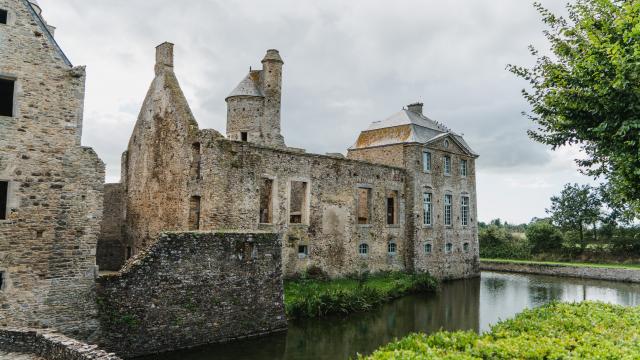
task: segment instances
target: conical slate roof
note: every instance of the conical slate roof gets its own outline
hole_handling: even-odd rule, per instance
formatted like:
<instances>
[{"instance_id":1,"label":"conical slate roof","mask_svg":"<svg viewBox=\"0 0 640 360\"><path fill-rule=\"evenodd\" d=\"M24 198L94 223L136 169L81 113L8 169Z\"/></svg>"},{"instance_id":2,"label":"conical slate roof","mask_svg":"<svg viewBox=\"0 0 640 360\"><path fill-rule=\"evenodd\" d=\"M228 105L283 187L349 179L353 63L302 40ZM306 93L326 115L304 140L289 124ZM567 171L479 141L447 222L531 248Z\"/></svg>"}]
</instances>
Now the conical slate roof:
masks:
<instances>
[{"instance_id":1,"label":"conical slate roof","mask_svg":"<svg viewBox=\"0 0 640 360\"><path fill-rule=\"evenodd\" d=\"M236 87L226 98L237 96L254 96L263 97L264 95L261 91L259 86L260 76L260 71L250 71L249 73Z\"/></svg>"}]
</instances>

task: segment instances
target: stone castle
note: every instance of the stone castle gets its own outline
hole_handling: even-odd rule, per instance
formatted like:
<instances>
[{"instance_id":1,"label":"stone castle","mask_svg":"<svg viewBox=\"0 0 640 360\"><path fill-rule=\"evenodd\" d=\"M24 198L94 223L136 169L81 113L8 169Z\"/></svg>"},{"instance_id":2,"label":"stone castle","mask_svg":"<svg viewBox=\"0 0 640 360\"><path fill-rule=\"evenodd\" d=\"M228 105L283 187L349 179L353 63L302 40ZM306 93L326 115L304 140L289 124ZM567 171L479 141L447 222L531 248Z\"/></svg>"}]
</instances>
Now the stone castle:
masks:
<instances>
[{"instance_id":1,"label":"stone castle","mask_svg":"<svg viewBox=\"0 0 640 360\"><path fill-rule=\"evenodd\" d=\"M54 38L54 27L46 23L36 0L0 0L0 265L0 327L51 328L75 338L91 341L123 354L133 355L171 349L165 346L183 347L276 331L286 327L282 302L282 275L293 276L314 267L335 277L364 272L393 271L428 272L442 280L478 276L479 268L476 211L475 160L477 156L461 136L423 115L422 104L414 103L363 131L346 154L317 155L286 146L281 130L281 100L284 62L277 50L267 50L260 70L251 70L226 99L228 109L226 137L213 129L200 129L174 73L173 45L165 42L156 48L155 76L144 101L122 161L121 183L104 185L104 164L92 149L79 145L82 133L85 68L72 65ZM246 306L252 306L261 316L260 326L246 320ZM188 343L182 342L185 329L203 329ZM223 293L234 301L209 304L204 302ZM118 274L99 276L98 270L118 270ZM147 343L144 333L158 341ZM183 299L189 306L175 307Z\"/></svg>"},{"instance_id":2,"label":"stone castle","mask_svg":"<svg viewBox=\"0 0 640 360\"><path fill-rule=\"evenodd\" d=\"M262 70L251 70L227 97L227 137L212 129L200 129L179 86L174 71L173 45L165 42L156 48L155 77L145 99L127 149L122 156L122 179L120 184L106 184L103 227L98 248L98 263L101 268L118 269L126 259L146 247L161 231L235 229L272 231L283 235L282 257L285 275L294 275L314 266L335 277L366 271L426 271L440 278L462 278L476 275L478 271L478 249L476 219L475 154L461 136L423 115L421 103L415 103L386 119L374 122L358 138L345 157L340 154L319 155L286 146L280 131L283 61L277 50L268 50L262 61Z\"/></svg>"}]
</instances>

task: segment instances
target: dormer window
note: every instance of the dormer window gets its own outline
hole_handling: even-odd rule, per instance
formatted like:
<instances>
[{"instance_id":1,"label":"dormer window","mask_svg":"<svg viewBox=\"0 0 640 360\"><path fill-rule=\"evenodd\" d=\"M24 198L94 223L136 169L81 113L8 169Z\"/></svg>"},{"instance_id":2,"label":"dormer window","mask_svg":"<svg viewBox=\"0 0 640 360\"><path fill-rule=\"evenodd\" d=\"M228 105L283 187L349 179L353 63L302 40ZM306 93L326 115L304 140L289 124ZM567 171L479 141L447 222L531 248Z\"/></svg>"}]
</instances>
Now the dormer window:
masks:
<instances>
[{"instance_id":1,"label":"dormer window","mask_svg":"<svg viewBox=\"0 0 640 360\"><path fill-rule=\"evenodd\" d=\"M0 24L7 24L8 18L8 11L4 9L0 9Z\"/></svg>"},{"instance_id":2,"label":"dormer window","mask_svg":"<svg viewBox=\"0 0 640 360\"><path fill-rule=\"evenodd\" d=\"M0 78L0 116L10 117L14 116L13 112L14 102L14 98L15 80Z\"/></svg>"}]
</instances>

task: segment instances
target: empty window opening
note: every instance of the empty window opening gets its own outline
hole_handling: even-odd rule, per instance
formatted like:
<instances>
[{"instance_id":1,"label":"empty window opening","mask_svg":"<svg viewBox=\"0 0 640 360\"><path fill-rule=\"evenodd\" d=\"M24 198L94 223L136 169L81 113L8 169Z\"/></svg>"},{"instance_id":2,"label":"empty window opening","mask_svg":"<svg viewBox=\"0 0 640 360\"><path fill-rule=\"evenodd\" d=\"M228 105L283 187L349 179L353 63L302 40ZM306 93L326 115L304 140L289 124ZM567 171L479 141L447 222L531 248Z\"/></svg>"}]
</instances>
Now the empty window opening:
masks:
<instances>
[{"instance_id":1,"label":"empty window opening","mask_svg":"<svg viewBox=\"0 0 640 360\"><path fill-rule=\"evenodd\" d=\"M460 162L460 174L462 177L466 177L468 172L468 164L467 160L463 159Z\"/></svg>"},{"instance_id":2,"label":"empty window opening","mask_svg":"<svg viewBox=\"0 0 640 360\"><path fill-rule=\"evenodd\" d=\"M299 258L306 258L308 255L308 245L299 245L298 248L298 254Z\"/></svg>"},{"instance_id":3,"label":"empty window opening","mask_svg":"<svg viewBox=\"0 0 640 360\"><path fill-rule=\"evenodd\" d=\"M8 208L8 182L6 181L0 181L0 220L6 220L8 216Z\"/></svg>"},{"instance_id":4,"label":"empty window opening","mask_svg":"<svg viewBox=\"0 0 640 360\"><path fill-rule=\"evenodd\" d=\"M200 230L200 206L201 200L200 196L192 196L190 200L189 211L189 230Z\"/></svg>"},{"instance_id":5,"label":"empty window opening","mask_svg":"<svg viewBox=\"0 0 640 360\"><path fill-rule=\"evenodd\" d=\"M273 179L263 178L260 183L260 223L268 224L272 222L272 201L273 183Z\"/></svg>"},{"instance_id":6,"label":"empty window opening","mask_svg":"<svg viewBox=\"0 0 640 360\"><path fill-rule=\"evenodd\" d=\"M0 9L0 24L7 24L8 18L8 11L4 9Z\"/></svg>"},{"instance_id":7,"label":"empty window opening","mask_svg":"<svg viewBox=\"0 0 640 360\"><path fill-rule=\"evenodd\" d=\"M238 259L243 260L247 260L256 259L258 254L257 249L254 243L246 241L242 242L236 242L235 247L235 252Z\"/></svg>"},{"instance_id":8,"label":"empty window opening","mask_svg":"<svg viewBox=\"0 0 640 360\"><path fill-rule=\"evenodd\" d=\"M423 222L425 226L431 226L432 224L432 194L430 193L424 193L423 196L423 209L424 215L423 213L424 218Z\"/></svg>"},{"instance_id":9,"label":"empty window opening","mask_svg":"<svg viewBox=\"0 0 640 360\"><path fill-rule=\"evenodd\" d=\"M302 224L305 217L306 200L307 192L307 182L297 181L291 181L290 204L289 223L294 224Z\"/></svg>"},{"instance_id":10,"label":"empty window opening","mask_svg":"<svg viewBox=\"0 0 640 360\"><path fill-rule=\"evenodd\" d=\"M447 227L452 225L452 195L450 194L446 194L444 200L444 223Z\"/></svg>"},{"instance_id":11,"label":"empty window opening","mask_svg":"<svg viewBox=\"0 0 640 360\"><path fill-rule=\"evenodd\" d=\"M423 152L423 170L426 174L427 173L431 171L431 153L429 152Z\"/></svg>"},{"instance_id":12,"label":"empty window opening","mask_svg":"<svg viewBox=\"0 0 640 360\"><path fill-rule=\"evenodd\" d=\"M444 174L447 175L451 175L451 157L449 156L444 156Z\"/></svg>"},{"instance_id":13,"label":"empty window opening","mask_svg":"<svg viewBox=\"0 0 640 360\"><path fill-rule=\"evenodd\" d=\"M461 199L461 222L463 226L467 226L469 223L469 206L470 200L468 196L462 196Z\"/></svg>"},{"instance_id":14,"label":"empty window opening","mask_svg":"<svg viewBox=\"0 0 640 360\"><path fill-rule=\"evenodd\" d=\"M248 141L248 132L241 132L241 141L246 142Z\"/></svg>"},{"instance_id":15,"label":"empty window opening","mask_svg":"<svg viewBox=\"0 0 640 360\"><path fill-rule=\"evenodd\" d=\"M397 246L395 242L389 242L388 245L388 254L391 255L395 255L397 251Z\"/></svg>"},{"instance_id":16,"label":"empty window opening","mask_svg":"<svg viewBox=\"0 0 640 360\"><path fill-rule=\"evenodd\" d=\"M425 243L424 246L424 250L425 254L431 254L432 250L432 244L430 243Z\"/></svg>"},{"instance_id":17,"label":"empty window opening","mask_svg":"<svg viewBox=\"0 0 640 360\"><path fill-rule=\"evenodd\" d=\"M14 95L14 88L15 82L14 80L4 79L0 78L0 116L13 117Z\"/></svg>"},{"instance_id":18,"label":"empty window opening","mask_svg":"<svg viewBox=\"0 0 640 360\"><path fill-rule=\"evenodd\" d=\"M4 279L5 275L4 271L0 271L0 290L4 290L4 283L5 283Z\"/></svg>"},{"instance_id":19,"label":"empty window opening","mask_svg":"<svg viewBox=\"0 0 640 360\"><path fill-rule=\"evenodd\" d=\"M369 250L369 248L368 244L364 243L363 243L359 245L358 250L359 254L365 256L368 254Z\"/></svg>"},{"instance_id":20,"label":"empty window opening","mask_svg":"<svg viewBox=\"0 0 640 360\"><path fill-rule=\"evenodd\" d=\"M357 193L357 218L358 224L371 224L371 188L358 188Z\"/></svg>"},{"instance_id":21,"label":"empty window opening","mask_svg":"<svg viewBox=\"0 0 640 360\"><path fill-rule=\"evenodd\" d=\"M463 251L466 253L468 253L470 248L470 244L467 242L466 241L463 245Z\"/></svg>"},{"instance_id":22,"label":"empty window opening","mask_svg":"<svg viewBox=\"0 0 640 360\"><path fill-rule=\"evenodd\" d=\"M201 177L201 148L200 143L196 142L196 143L192 144L191 168L191 178L196 179L200 179Z\"/></svg>"},{"instance_id":23,"label":"empty window opening","mask_svg":"<svg viewBox=\"0 0 640 360\"><path fill-rule=\"evenodd\" d=\"M452 253L453 249L453 244L451 243L447 243L445 247L445 252L448 254Z\"/></svg>"},{"instance_id":24,"label":"empty window opening","mask_svg":"<svg viewBox=\"0 0 640 360\"><path fill-rule=\"evenodd\" d=\"M126 249L126 258L127 260L131 258L133 255L132 247L130 246L129 245Z\"/></svg>"},{"instance_id":25,"label":"empty window opening","mask_svg":"<svg viewBox=\"0 0 640 360\"><path fill-rule=\"evenodd\" d=\"M42 230L37 230L36 233L36 238L42 238L44 233L44 231Z\"/></svg>"},{"instance_id":26,"label":"empty window opening","mask_svg":"<svg viewBox=\"0 0 640 360\"><path fill-rule=\"evenodd\" d=\"M387 196L387 225L393 225L398 224L398 213L397 209L398 205L398 191L390 191Z\"/></svg>"}]
</instances>

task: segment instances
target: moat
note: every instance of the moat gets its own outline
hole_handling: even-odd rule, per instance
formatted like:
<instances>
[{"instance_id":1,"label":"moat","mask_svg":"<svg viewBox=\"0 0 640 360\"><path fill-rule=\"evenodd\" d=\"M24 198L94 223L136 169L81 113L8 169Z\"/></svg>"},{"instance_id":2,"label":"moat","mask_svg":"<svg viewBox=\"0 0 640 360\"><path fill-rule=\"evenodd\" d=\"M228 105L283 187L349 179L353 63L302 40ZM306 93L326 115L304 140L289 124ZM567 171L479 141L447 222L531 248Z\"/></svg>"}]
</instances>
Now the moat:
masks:
<instances>
[{"instance_id":1,"label":"moat","mask_svg":"<svg viewBox=\"0 0 640 360\"><path fill-rule=\"evenodd\" d=\"M500 319L508 319L525 308L537 307L554 300L567 301L597 300L624 305L640 305L640 284L634 284L532 275L483 272L481 278L444 283L439 293L408 296L383 306L370 313L357 314L344 318L330 318L290 323L288 332L271 336L146 357L141 359L175 360L310 359L346 359L354 357L358 353L367 354L384 344L413 332L432 332L439 329L484 331Z\"/></svg>"}]
</instances>

